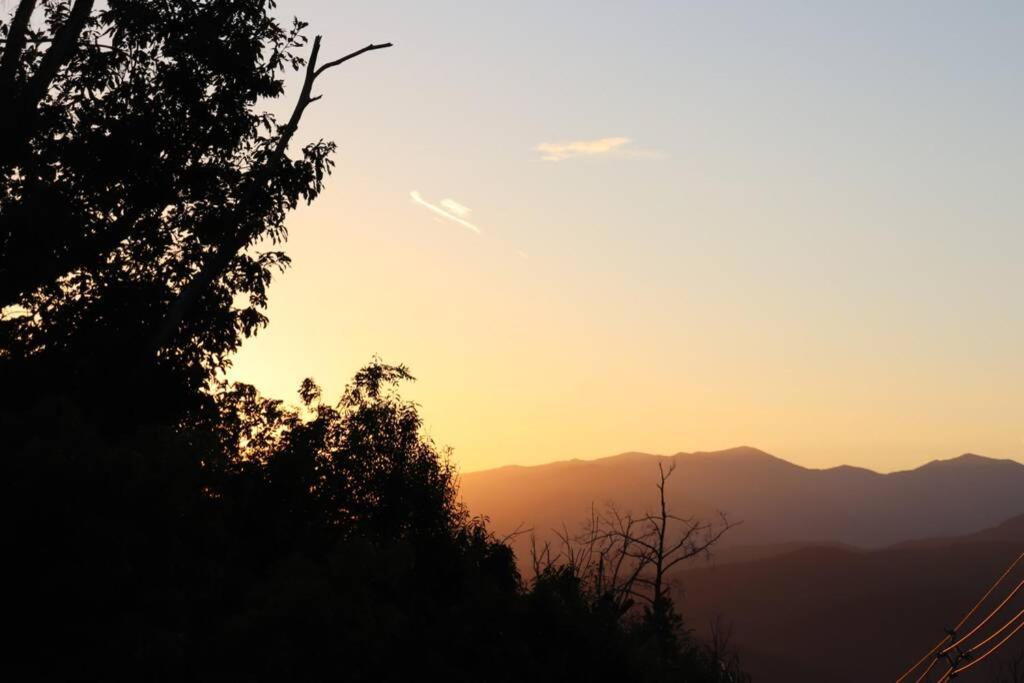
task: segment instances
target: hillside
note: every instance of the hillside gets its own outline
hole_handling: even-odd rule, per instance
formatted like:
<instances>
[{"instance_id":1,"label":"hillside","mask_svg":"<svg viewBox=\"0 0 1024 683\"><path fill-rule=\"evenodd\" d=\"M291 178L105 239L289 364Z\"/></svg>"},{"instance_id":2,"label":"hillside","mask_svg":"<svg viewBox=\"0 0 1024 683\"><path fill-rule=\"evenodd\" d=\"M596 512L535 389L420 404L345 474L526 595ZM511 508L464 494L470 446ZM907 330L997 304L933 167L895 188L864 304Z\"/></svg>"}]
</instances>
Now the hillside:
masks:
<instances>
[{"instance_id":1,"label":"hillside","mask_svg":"<svg viewBox=\"0 0 1024 683\"><path fill-rule=\"evenodd\" d=\"M763 560L692 569L683 573L679 581L678 604L689 625L700 634L706 634L711 619L721 614L732 624L734 642L744 665L758 683L802 681L838 682L893 679L941 638L943 629L954 624L1024 547L1024 514L995 528L960 538L930 539L872 551L817 547L806 548ZM1024 606L1024 595L1019 595L1001 613L1003 622ZM1017 638L1003 655L1011 657L1024 650L1024 639ZM970 680L991 681L992 668L972 674ZM1016 582L1024 576L1019 570L1014 575Z\"/></svg>"}]
</instances>

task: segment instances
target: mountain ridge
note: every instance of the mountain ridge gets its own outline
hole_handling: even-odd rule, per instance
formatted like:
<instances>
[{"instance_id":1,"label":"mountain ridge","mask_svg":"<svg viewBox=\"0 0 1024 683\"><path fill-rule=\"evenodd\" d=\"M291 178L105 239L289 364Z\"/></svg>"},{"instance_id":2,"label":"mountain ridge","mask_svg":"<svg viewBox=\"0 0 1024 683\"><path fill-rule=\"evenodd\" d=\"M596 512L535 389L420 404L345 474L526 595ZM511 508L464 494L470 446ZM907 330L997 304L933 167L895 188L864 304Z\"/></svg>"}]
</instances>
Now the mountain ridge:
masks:
<instances>
[{"instance_id":1,"label":"mountain ridge","mask_svg":"<svg viewBox=\"0 0 1024 683\"><path fill-rule=\"evenodd\" d=\"M1024 462L1009 458L996 458L970 452L948 458L932 459L912 468L887 472L881 472L859 465L843 464L820 468L810 467L790 461L752 446L742 445L714 451L680 451L669 454L660 454L643 451L628 451L592 458L573 458L526 465L514 463L476 470L464 471L461 476L469 476L506 470L526 470L567 465L603 464L616 461L645 458L667 460L694 456L720 458L740 454L750 454L762 457L766 460L778 461L799 469L814 472L826 472L836 470L858 471L880 476L885 476L917 471L927 467L948 465L986 463L1008 463L1024 467Z\"/></svg>"},{"instance_id":2,"label":"mountain ridge","mask_svg":"<svg viewBox=\"0 0 1024 683\"><path fill-rule=\"evenodd\" d=\"M614 502L620 510L642 513L653 506L658 463L674 463L677 467L667 489L670 505L678 514L714 519L721 510L745 523L729 532L722 546L834 542L874 549L919 538L970 534L1024 512L1024 463L972 454L928 462L912 470L883 473L847 465L816 470L792 463L756 448L743 446L719 451L658 455L632 451L593 460L571 460L539 465L506 467L461 475L462 497L472 513L487 516L500 534L531 527L541 538L550 529L576 526L589 516L590 509Z\"/></svg>"}]
</instances>

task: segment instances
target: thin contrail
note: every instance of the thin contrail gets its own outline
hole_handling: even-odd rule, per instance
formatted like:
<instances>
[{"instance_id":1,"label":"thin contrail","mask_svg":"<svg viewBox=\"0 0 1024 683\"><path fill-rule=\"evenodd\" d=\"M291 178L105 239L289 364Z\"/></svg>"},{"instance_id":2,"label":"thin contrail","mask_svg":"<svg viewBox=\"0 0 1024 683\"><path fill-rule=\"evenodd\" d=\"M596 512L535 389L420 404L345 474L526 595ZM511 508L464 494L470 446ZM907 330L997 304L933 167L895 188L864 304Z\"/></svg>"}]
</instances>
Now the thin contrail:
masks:
<instances>
[{"instance_id":1,"label":"thin contrail","mask_svg":"<svg viewBox=\"0 0 1024 683\"><path fill-rule=\"evenodd\" d=\"M481 234L481 230L476 226L468 221L442 208L424 200L419 192L414 190L410 192L410 196L414 202L441 216L464 226L477 234Z\"/></svg>"}]
</instances>

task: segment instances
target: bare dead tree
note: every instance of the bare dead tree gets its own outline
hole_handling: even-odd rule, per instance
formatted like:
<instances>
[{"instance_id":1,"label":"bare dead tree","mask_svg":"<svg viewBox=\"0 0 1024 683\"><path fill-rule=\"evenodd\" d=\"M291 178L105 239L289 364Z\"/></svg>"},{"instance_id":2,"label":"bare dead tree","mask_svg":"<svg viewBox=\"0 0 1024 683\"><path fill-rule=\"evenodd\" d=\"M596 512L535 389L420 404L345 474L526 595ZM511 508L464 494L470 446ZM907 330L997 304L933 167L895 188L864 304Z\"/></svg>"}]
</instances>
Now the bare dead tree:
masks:
<instances>
[{"instance_id":1,"label":"bare dead tree","mask_svg":"<svg viewBox=\"0 0 1024 683\"><path fill-rule=\"evenodd\" d=\"M682 562L701 555L710 555L711 547L718 542L726 532L739 523L730 521L725 513L720 513L718 522L711 522L693 517L681 517L669 512L666 497L666 483L675 471L677 464L673 461L667 469L659 461L659 480L657 486L659 494L659 510L654 514L647 514L639 518L639 533L615 532L621 534L626 533L631 543L641 549L639 556L650 565L650 571L641 573L636 579L637 583L648 588L647 599L653 609L667 599L669 590L668 573Z\"/></svg>"},{"instance_id":2,"label":"bare dead tree","mask_svg":"<svg viewBox=\"0 0 1024 683\"><path fill-rule=\"evenodd\" d=\"M678 515L671 512L666 485L676 470L674 461L666 467L659 462L658 497L656 511L637 515L622 511L612 502L600 513L592 505L589 519L578 534L572 534L565 525L553 531L555 540L538 543L536 536L531 535L531 558L535 586L549 578L573 578L592 607L612 616L616 621L627 618L666 652L678 652L682 623L671 598L671 579L686 561L701 555L707 555L728 531L739 523L731 520L723 512L713 521ZM730 652L731 628L720 618L711 624L711 643L698 646L692 651L715 671L715 680L727 683L748 683L749 677L742 672L738 657Z\"/></svg>"},{"instance_id":3,"label":"bare dead tree","mask_svg":"<svg viewBox=\"0 0 1024 683\"><path fill-rule=\"evenodd\" d=\"M653 612L671 610L670 574L687 560L702 555L709 555L713 546L736 524L723 513L714 521L676 515L671 512L667 498L666 485L675 470L675 462L666 467L659 463L657 511L636 516L620 510L611 502L601 514L592 506L590 517L579 534L571 534L566 526L554 531L557 541L557 551L547 542L538 547L536 537L532 539L531 555L535 579L551 568L566 569L577 577L593 599L610 602L619 614L624 614L636 605L642 605Z\"/></svg>"}]
</instances>

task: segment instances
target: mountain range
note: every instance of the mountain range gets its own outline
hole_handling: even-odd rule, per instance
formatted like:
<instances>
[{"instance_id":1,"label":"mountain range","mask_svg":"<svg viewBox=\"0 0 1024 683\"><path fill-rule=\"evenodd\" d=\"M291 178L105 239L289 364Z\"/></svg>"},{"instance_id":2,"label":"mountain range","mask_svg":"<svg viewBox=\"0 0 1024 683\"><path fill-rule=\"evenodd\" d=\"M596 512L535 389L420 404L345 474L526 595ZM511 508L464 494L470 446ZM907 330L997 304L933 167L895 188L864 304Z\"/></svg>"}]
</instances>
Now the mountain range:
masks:
<instances>
[{"instance_id":1,"label":"mountain range","mask_svg":"<svg viewBox=\"0 0 1024 683\"><path fill-rule=\"evenodd\" d=\"M574 460L529 467L513 466L462 475L462 496L473 513L487 516L498 535L526 528L541 541L552 539L556 530L575 531L596 510L612 503L620 510L641 513L653 509L657 499L658 464L677 466L665 489L668 505L677 514L710 519L722 512L741 524L727 532L709 560L695 559L674 578L677 604L688 626L707 639L712 623L728 624L733 646L756 683L892 680L932 646L1024 548L1024 464L970 454L931 462L912 470L883 474L852 466L809 470L748 446L716 452L680 453L670 456L630 453L590 461ZM1024 681L1024 636L972 673L971 681ZM512 539L520 560L528 558L529 533ZM1016 657L1021 678L996 677ZM1007 608L1010 616L1024 607L1023 592Z\"/></svg>"},{"instance_id":2,"label":"mountain range","mask_svg":"<svg viewBox=\"0 0 1024 683\"><path fill-rule=\"evenodd\" d=\"M621 510L642 513L655 504L658 463L675 463L677 468L667 487L668 504L677 514L711 518L724 511L733 520L743 522L724 537L720 548L815 542L846 544L874 549L916 539L967 534L996 525L1024 511L1024 464L968 454L948 460L934 461L912 470L883 474L847 465L823 470L804 468L748 446L716 452L678 453L669 457L633 452L595 460L574 460L529 467L512 466L462 475L462 497L474 514L487 515L497 533L506 533L520 527L533 529L540 537L564 526L572 530L590 516L591 508L613 503Z\"/></svg>"}]
</instances>

